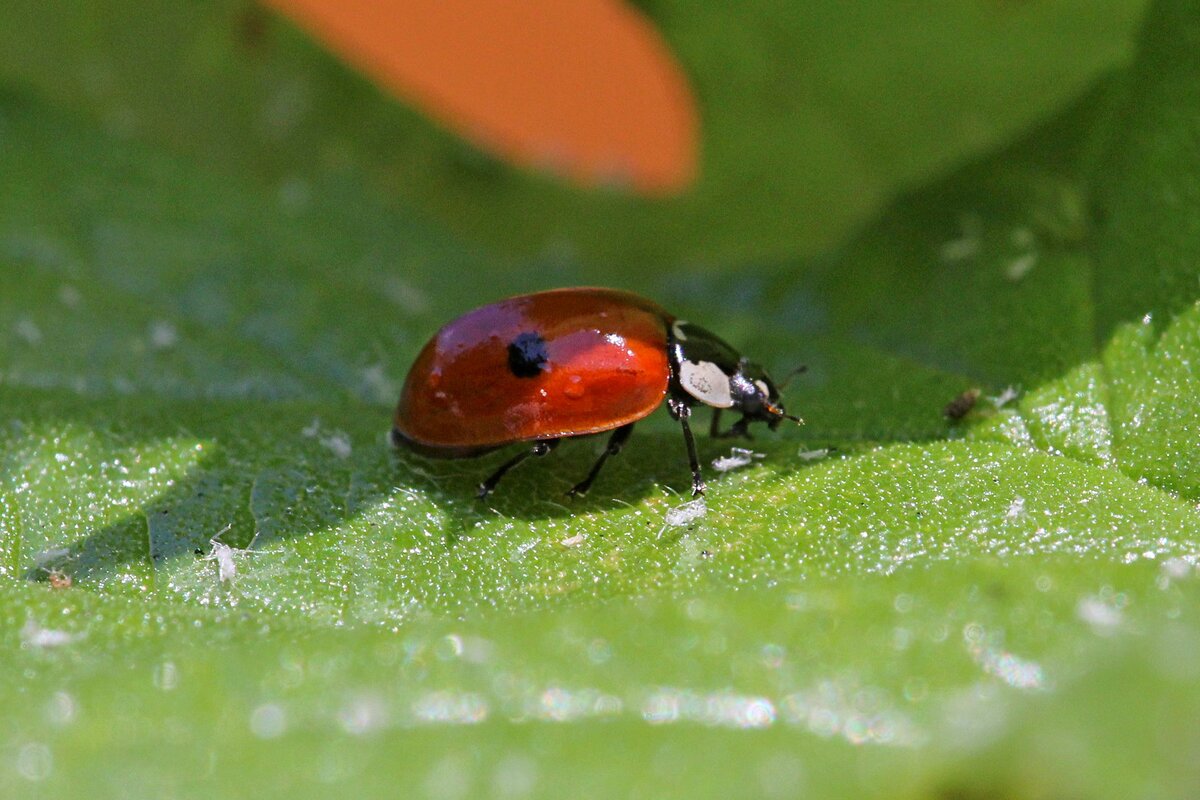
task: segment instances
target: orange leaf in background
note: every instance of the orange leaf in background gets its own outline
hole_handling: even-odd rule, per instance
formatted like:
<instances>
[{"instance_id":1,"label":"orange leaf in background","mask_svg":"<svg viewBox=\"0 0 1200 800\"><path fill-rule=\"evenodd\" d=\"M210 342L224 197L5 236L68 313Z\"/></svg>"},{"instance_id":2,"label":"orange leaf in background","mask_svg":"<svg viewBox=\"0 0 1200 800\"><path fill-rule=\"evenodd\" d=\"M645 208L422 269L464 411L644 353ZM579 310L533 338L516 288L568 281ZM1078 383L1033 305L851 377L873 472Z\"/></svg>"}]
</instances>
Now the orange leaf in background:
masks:
<instances>
[{"instance_id":1,"label":"orange leaf in background","mask_svg":"<svg viewBox=\"0 0 1200 800\"><path fill-rule=\"evenodd\" d=\"M673 193L684 188L694 180L698 126L693 97L683 72L650 22L621 0L264 0L304 26L336 52L398 96L411 101L470 141L511 162L563 174L578 183L627 185L644 194Z\"/></svg>"}]
</instances>

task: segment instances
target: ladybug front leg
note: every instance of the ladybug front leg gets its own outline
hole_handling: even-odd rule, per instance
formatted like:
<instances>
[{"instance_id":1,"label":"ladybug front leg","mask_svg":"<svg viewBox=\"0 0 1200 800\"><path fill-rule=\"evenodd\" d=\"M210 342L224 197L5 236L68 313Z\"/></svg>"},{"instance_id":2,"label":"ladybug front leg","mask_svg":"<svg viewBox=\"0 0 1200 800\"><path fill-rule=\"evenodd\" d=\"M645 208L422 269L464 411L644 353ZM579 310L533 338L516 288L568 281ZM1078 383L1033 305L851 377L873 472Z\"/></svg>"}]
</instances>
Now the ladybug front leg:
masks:
<instances>
[{"instance_id":1,"label":"ladybug front leg","mask_svg":"<svg viewBox=\"0 0 1200 800\"><path fill-rule=\"evenodd\" d=\"M705 485L693 435L688 420L691 414L691 408L686 402L672 398L668 398L668 407L672 416L680 422L683 432L692 474L692 496L704 495Z\"/></svg>"},{"instance_id":2,"label":"ladybug front leg","mask_svg":"<svg viewBox=\"0 0 1200 800\"><path fill-rule=\"evenodd\" d=\"M587 493L608 457L618 455L631 434L634 425L631 423L614 430L604 450L594 464L586 478L567 492L568 496L580 496Z\"/></svg>"},{"instance_id":3,"label":"ladybug front leg","mask_svg":"<svg viewBox=\"0 0 1200 800\"><path fill-rule=\"evenodd\" d=\"M476 498L482 499L488 496L507 472L531 456L543 456L551 452L559 443L558 438L536 442L532 448L518 454L500 466L492 475L479 485Z\"/></svg>"}]
</instances>

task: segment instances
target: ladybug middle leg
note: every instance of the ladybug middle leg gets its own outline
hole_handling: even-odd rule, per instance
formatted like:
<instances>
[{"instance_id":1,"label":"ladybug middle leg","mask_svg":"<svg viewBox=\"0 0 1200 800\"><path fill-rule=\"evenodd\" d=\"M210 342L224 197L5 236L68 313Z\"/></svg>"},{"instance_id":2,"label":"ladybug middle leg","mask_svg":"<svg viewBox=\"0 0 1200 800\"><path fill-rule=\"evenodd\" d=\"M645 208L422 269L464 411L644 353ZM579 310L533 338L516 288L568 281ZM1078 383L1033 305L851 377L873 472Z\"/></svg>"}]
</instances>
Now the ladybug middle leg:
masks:
<instances>
[{"instance_id":1,"label":"ladybug middle leg","mask_svg":"<svg viewBox=\"0 0 1200 800\"><path fill-rule=\"evenodd\" d=\"M482 499L488 496L507 472L531 456L543 456L551 452L559 443L560 439L551 439L536 442L533 447L518 454L498 467L495 472L479 485L476 498Z\"/></svg>"},{"instance_id":2,"label":"ladybug middle leg","mask_svg":"<svg viewBox=\"0 0 1200 800\"><path fill-rule=\"evenodd\" d=\"M631 423L614 430L605 448L583 481L577 484L566 493L570 496L580 496L586 494L608 457L617 455L621 450L631 435L634 425Z\"/></svg>"},{"instance_id":3,"label":"ladybug middle leg","mask_svg":"<svg viewBox=\"0 0 1200 800\"><path fill-rule=\"evenodd\" d=\"M735 438L754 439L748 428L749 419L744 416L724 431L720 431L720 421L722 409L714 408L712 412L709 436L714 439Z\"/></svg>"}]
</instances>

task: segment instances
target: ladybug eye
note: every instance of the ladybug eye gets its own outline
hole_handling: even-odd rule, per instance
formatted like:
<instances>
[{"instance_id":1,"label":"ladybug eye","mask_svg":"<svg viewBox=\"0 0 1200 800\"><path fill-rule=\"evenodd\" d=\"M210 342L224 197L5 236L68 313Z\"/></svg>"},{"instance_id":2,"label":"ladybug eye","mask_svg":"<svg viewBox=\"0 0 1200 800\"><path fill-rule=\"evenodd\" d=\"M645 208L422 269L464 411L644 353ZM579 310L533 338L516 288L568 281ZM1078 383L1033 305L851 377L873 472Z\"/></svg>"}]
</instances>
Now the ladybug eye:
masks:
<instances>
[{"instance_id":1,"label":"ladybug eye","mask_svg":"<svg viewBox=\"0 0 1200 800\"><path fill-rule=\"evenodd\" d=\"M734 405L729 378L718 365L706 361L694 362L685 360L680 365L680 383L683 389L694 398L710 406L718 408L729 408Z\"/></svg>"}]
</instances>

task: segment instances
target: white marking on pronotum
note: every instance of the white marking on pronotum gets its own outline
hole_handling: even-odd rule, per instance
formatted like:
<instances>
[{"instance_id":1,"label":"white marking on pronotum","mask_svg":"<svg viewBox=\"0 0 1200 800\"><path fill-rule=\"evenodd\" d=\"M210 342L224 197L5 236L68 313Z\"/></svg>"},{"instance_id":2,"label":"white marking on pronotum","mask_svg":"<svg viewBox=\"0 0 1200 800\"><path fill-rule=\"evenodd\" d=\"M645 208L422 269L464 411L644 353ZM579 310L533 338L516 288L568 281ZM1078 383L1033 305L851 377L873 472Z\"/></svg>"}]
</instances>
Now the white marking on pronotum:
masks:
<instances>
[{"instance_id":1,"label":"white marking on pronotum","mask_svg":"<svg viewBox=\"0 0 1200 800\"><path fill-rule=\"evenodd\" d=\"M683 330L683 326L690 324L683 320L677 320L672 323L672 333L675 339L681 342L687 341L687 337Z\"/></svg>"},{"instance_id":2,"label":"white marking on pronotum","mask_svg":"<svg viewBox=\"0 0 1200 800\"><path fill-rule=\"evenodd\" d=\"M770 392L768 387L764 381L760 380L755 380L754 384L760 391L764 397L770 397Z\"/></svg>"},{"instance_id":3,"label":"white marking on pronotum","mask_svg":"<svg viewBox=\"0 0 1200 800\"><path fill-rule=\"evenodd\" d=\"M714 363L705 361L697 362L683 361L680 366L680 384L689 394L708 405L719 408L729 408L734 405L729 378L719 366Z\"/></svg>"}]
</instances>

